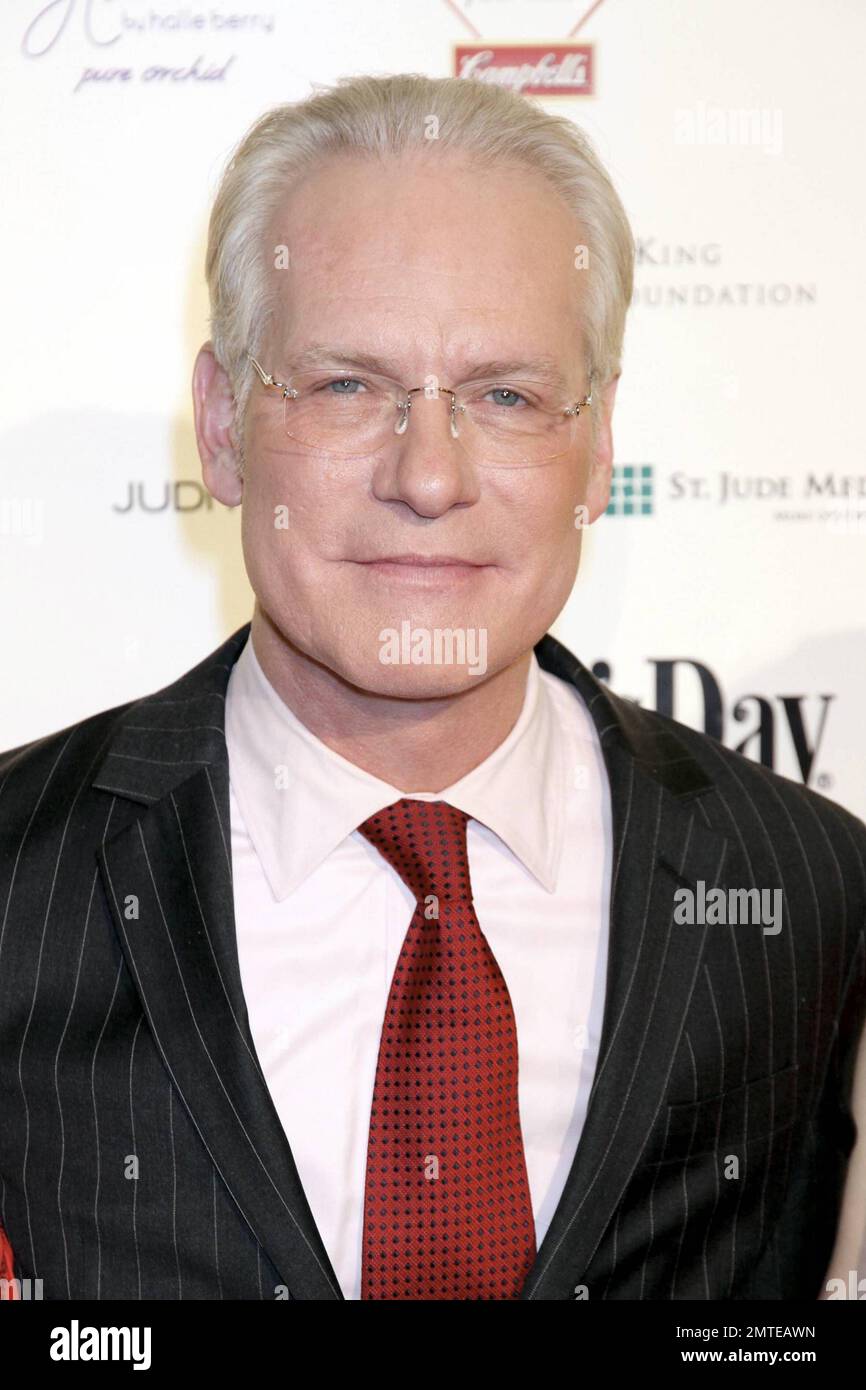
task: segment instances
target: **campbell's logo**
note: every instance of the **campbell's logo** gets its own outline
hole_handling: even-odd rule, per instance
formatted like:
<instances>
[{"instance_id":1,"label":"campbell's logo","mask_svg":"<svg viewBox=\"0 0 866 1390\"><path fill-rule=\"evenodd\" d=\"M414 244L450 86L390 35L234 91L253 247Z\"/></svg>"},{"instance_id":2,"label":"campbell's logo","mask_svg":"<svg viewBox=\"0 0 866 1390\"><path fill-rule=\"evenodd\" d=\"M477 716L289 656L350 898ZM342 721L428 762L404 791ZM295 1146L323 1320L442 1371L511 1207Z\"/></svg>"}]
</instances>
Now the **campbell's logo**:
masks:
<instances>
[{"instance_id":1,"label":"campbell's logo","mask_svg":"<svg viewBox=\"0 0 866 1390\"><path fill-rule=\"evenodd\" d=\"M480 45L464 44L455 46L455 76L500 85L528 96L573 96L593 94L593 48L592 44L559 43L543 45Z\"/></svg>"}]
</instances>

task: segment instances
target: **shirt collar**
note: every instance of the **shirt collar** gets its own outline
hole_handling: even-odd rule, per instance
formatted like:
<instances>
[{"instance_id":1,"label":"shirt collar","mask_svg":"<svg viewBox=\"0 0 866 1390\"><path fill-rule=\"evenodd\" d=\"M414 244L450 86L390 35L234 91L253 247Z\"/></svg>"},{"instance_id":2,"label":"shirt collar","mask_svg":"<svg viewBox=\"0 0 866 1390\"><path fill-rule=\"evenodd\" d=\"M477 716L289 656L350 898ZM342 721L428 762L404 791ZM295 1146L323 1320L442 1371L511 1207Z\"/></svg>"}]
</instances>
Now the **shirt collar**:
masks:
<instances>
[{"instance_id":1,"label":"shirt collar","mask_svg":"<svg viewBox=\"0 0 866 1390\"><path fill-rule=\"evenodd\" d=\"M401 791L347 760L312 733L291 711L265 676L249 638L232 669L226 693L226 735L231 785L252 842L275 899L281 902L314 871L339 844L370 816L404 796L416 799L447 801L490 829L549 893L555 890L563 843L566 788L562 756L557 756L555 711L534 652L530 658L523 707L509 735L480 765L438 793Z\"/></svg>"}]
</instances>

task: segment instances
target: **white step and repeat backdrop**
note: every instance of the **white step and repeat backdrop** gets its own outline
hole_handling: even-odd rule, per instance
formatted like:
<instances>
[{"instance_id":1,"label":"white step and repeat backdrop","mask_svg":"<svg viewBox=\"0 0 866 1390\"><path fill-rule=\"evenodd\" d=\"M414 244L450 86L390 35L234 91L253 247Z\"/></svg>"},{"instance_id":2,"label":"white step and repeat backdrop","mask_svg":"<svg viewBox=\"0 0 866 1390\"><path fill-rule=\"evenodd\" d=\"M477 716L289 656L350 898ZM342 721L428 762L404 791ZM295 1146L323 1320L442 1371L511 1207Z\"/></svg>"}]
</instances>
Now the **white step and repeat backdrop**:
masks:
<instances>
[{"instance_id":1,"label":"white step and repeat backdrop","mask_svg":"<svg viewBox=\"0 0 866 1390\"><path fill-rule=\"evenodd\" d=\"M617 482L610 510L589 532L580 576L555 633L620 692L711 732L866 816L866 543L864 183L866 4L861 0L584 0L272 0L177 4L155 0L5 0L0 11L3 359L0 416L0 562L4 677L0 686L0 747L8 748L157 687L187 669L250 616L252 599L241 561L238 515L213 502L202 487L192 428L189 383L194 356L208 329L203 257L208 209L226 153L261 110L352 72L414 71L522 83L535 99L585 127L617 182L638 239L637 277L616 412Z\"/></svg>"}]
</instances>

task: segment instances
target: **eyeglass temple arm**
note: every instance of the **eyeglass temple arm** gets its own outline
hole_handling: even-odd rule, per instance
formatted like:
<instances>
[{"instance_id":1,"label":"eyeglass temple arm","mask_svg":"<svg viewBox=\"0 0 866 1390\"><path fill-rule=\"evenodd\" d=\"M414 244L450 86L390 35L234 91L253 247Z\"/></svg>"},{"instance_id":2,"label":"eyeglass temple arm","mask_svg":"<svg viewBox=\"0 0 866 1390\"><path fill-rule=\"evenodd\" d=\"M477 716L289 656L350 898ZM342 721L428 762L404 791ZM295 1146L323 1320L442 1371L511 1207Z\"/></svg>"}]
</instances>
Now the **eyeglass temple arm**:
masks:
<instances>
[{"instance_id":1,"label":"eyeglass temple arm","mask_svg":"<svg viewBox=\"0 0 866 1390\"><path fill-rule=\"evenodd\" d=\"M247 353L248 359L252 364L264 385L270 385L275 384L272 376L266 373L259 363L252 354Z\"/></svg>"},{"instance_id":2,"label":"eyeglass temple arm","mask_svg":"<svg viewBox=\"0 0 866 1390\"><path fill-rule=\"evenodd\" d=\"M277 378L271 376L270 371L265 371L263 366L254 359L252 352L247 352L247 356L260 376L262 386L277 386L285 395L296 395L296 392L292 390L291 386L286 386L285 381L277 381Z\"/></svg>"},{"instance_id":3,"label":"eyeglass temple arm","mask_svg":"<svg viewBox=\"0 0 866 1390\"><path fill-rule=\"evenodd\" d=\"M593 386L593 378L591 373L590 378L590 389L588 394L581 400L576 402L574 406L569 408L566 412L568 414L578 416L583 406L591 406L592 402Z\"/></svg>"}]
</instances>

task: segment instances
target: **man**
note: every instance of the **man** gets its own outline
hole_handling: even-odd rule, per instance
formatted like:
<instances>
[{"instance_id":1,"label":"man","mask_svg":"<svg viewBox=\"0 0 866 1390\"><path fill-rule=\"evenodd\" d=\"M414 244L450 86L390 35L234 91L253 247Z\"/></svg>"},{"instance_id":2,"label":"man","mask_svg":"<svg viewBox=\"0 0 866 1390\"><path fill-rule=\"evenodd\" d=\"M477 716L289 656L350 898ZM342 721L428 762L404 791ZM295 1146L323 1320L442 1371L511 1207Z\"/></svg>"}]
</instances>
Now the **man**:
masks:
<instances>
[{"instance_id":1,"label":"man","mask_svg":"<svg viewBox=\"0 0 866 1390\"><path fill-rule=\"evenodd\" d=\"M356 80L265 116L236 151L213 207L207 261L214 331L194 365L195 420L206 484L223 504L242 507L243 551L256 602L251 622L169 687L9 753L1 760L0 1215L21 1277L42 1277L46 1298L817 1299L837 1236L847 1164L856 1138L851 1081L865 1015L866 829L846 811L680 725L615 697L548 633L575 581L583 531L607 506L612 454L611 422L634 259L628 221L604 171L576 129L512 94L476 83L406 76ZM706 902L774 903L772 922L704 912Z\"/></svg>"}]
</instances>

